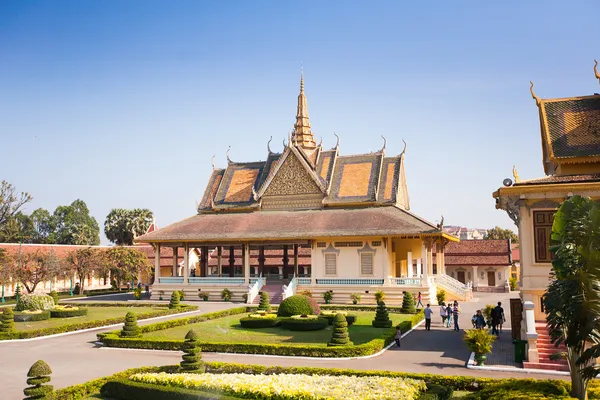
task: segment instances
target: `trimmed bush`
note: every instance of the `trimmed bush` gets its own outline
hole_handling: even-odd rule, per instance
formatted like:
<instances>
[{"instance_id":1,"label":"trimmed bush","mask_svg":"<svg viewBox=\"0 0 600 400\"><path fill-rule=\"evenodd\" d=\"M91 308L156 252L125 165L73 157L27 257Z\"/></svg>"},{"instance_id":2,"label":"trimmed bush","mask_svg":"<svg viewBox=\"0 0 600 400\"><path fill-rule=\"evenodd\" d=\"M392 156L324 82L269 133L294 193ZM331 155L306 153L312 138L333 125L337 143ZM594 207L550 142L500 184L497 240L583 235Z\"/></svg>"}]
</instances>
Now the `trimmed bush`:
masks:
<instances>
[{"instance_id":1,"label":"trimmed bush","mask_svg":"<svg viewBox=\"0 0 600 400\"><path fill-rule=\"evenodd\" d=\"M260 301L258 306L258 310L270 310L270 301L269 296L267 292L262 291L259 293L260 297Z\"/></svg>"},{"instance_id":2,"label":"trimmed bush","mask_svg":"<svg viewBox=\"0 0 600 400\"><path fill-rule=\"evenodd\" d=\"M439 305L445 302L446 295L446 291L442 289L437 289L436 293L436 297Z\"/></svg>"},{"instance_id":3,"label":"trimmed bush","mask_svg":"<svg viewBox=\"0 0 600 400\"><path fill-rule=\"evenodd\" d=\"M121 379L107 382L101 387L101 395L104 397L119 400L162 400L166 399L179 400L239 400L239 397L233 397L217 391L204 391L200 390L179 388L170 386L158 385L135 382L127 379Z\"/></svg>"},{"instance_id":4,"label":"trimmed bush","mask_svg":"<svg viewBox=\"0 0 600 400\"><path fill-rule=\"evenodd\" d=\"M388 328L392 326L392 322L389 318L389 315L384 302L380 301L378 304L375 318L372 322L372 327L383 328Z\"/></svg>"},{"instance_id":5,"label":"trimmed bush","mask_svg":"<svg viewBox=\"0 0 600 400\"><path fill-rule=\"evenodd\" d=\"M120 334L121 337L127 337L131 338L140 337L141 335L140 329L137 323L137 315L132 312L127 312L125 319L125 323Z\"/></svg>"},{"instance_id":6,"label":"trimmed bush","mask_svg":"<svg viewBox=\"0 0 600 400\"><path fill-rule=\"evenodd\" d=\"M342 346L353 345L349 338L348 331L348 325L346 321L346 316L340 313L338 313L334 318L334 323L331 340L327 345L330 346Z\"/></svg>"},{"instance_id":7,"label":"trimmed bush","mask_svg":"<svg viewBox=\"0 0 600 400\"><path fill-rule=\"evenodd\" d=\"M5 307L1 318L0 332L5 333L11 333L15 331L14 317L14 313L10 307Z\"/></svg>"},{"instance_id":8,"label":"trimmed bush","mask_svg":"<svg viewBox=\"0 0 600 400\"><path fill-rule=\"evenodd\" d=\"M250 317L240 318L240 325L245 328L252 329L256 329L274 327L279 325L281 321L277 318L269 317L254 317L248 316Z\"/></svg>"},{"instance_id":9,"label":"trimmed bush","mask_svg":"<svg viewBox=\"0 0 600 400\"><path fill-rule=\"evenodd\" d=\"M281 317L289 317L295 315L317 315L320 313L320 309L315 300L309 297L301 295L295 295L289 297L282 301L278 309L277 315Z\"/></svg>"},{"instance_id":10,"label":"trimmed bush","mask_svg":"<svg viewBox=\"0 0 600 400\"><path fill-rule=\"evenodd\" d=\"M179 291L173 291L173 292L170 299L169 308L172 309L178 308L181 306L180 301L180 296Z\"/></svg>"},{"instance_id":11,"label":"trimmed bush","mask_svg":"<svg viewBox=\"0 0 600 400\"><path fill-rule=\"evenodd\" d=\"M183 301L185 300L185 294L184 290L181 290L177 291L179 295L180 300Z\"/></svg>"},{"instance_id":12,"label":"trimmed bush","mask_svg":"<svg viewBox=\"0 0 600 400\"><path fill-rule=\"evenodd\" d=\"M199 345L199 337L197 333L192 329L187 333L185 337L185 341L182 345L182 351L185 353L182 357L183 361L180 364L181 368L185 371L204 372L205 368L204 364L201 360L201 349Z\"/></svg>"},{"instance_id":13,"label":"trimmed bush","mask_svg":"<svg viewBox=\"0 0 600 400\"><path fill-rule=\"evenodd\" d=\"M447 400L451 399L454 391L452 387L448 386L445 386L437 384L428 383L427 386L426 392L422 394L418 397L418 400Z\"/></svg>"},{"instance_id":14,"label":"trimmed bush","mask_svg":"<svg viewBox=\"0 0 600 400\"><path fill-rule=\"evenodd\" d=\"M30 312L25 311L23 312L18 312L14 313L14 318L15 322L29 322L42 321L50 319L51 315L49 310L42 311L38 311Z\"/></svg>"},{"instance_id":15,"label":"trimmed bush","mask_svg":"<svg viewBox=\"0 0 600 400\"><path fill-rule=\"evenodd\" d=\"M19 296L19 299L15 308L16 311L24 311L47 310L52 309L55 305L53 298L51 296L44 294L24 294Z\"/></svg>"},{"instance_id":16,"label":"trimmed bush","mask_svg":"<svg viewBox=\"0 0 600 400\"><path fill-rule=\"evenodd\" d=\"M53 300L55 305L58 305L59 301L59 297L57 292L54 290L53 289L50 293L50 297L51 296Z\"/></svg>"},{"instance_id":17,"label":"trimmed bush","mask_svg":"<svg viewBox=\"0 0 600 400\"><path fill-rule=\"evenodd\" d=\"M356 322L357 316L355 315L348 315L346 311L326 310L328 311L323 311L319 314L321 318L325 318L329 321L329 325L333 325L334 321L335 318L337 314L341 314L345 316L348 326L350 326Z\"/></svg>"},{"instance_id":18,"label":"trimmed bush","mask_svg":"<svg viewBox=\"0 0 600 400\"><path fill-rule=\"evenodd\" d=\"M29 387L25 388L23 392L27 396L24 400L35 399L41 399L50 398L54 390L52 385L44 385L49 382L50 382L51 378L50 376L52 372L50 366L42 360L38 360L32 365L27 374L27 383Z\"/></svg>"},{"instance_id":19,"label":"trimmed bush","mask_svg":"<svg viewBox=\"0 0 600 400\"><path fill-rule=\"evenodd\" d=\"M321 330L326 328L329 324L327 319L321 318L286 318L281 320L281 324L283 328L295 331L308 331Z\"/></svg>"},{"instance_id":20,"label":"trimmed bush","mask_svg":"<svg viewBox=\"0 0 600 400\"><path fill-rule=\"evenodd\" d=\"M401 309L403 313L408 313L412 314L416 313L416 304L413 297L412 293L406 291L403 298L402 307Z\"/></svg>"},{"instance_id":21,"label":"trimmed bush","mask_svg":"<svg viewBox=\"0 0 600 400\"><path fill-rule=\"evenodd\" d=\"M75 317L84 316L88 314L88 308L71 307L67 306L64 309L59 306L58 307L50 311L51 317L54 318L68 318Z\"/></svg>"}]
</instances>

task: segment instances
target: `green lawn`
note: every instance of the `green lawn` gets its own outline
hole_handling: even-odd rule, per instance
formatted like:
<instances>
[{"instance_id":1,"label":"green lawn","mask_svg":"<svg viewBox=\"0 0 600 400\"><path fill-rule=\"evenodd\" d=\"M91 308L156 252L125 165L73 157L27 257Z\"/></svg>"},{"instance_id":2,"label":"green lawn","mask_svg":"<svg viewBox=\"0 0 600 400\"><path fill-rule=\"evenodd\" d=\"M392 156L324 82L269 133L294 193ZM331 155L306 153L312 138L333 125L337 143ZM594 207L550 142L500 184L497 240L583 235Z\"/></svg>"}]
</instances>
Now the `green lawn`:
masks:
<instances>
[{"instance_id":1,"label":"green lawn","mask_svg":"<svg viewBox=\"0 0 600 400\"><path fill-rule=\"evenodd\" d=\"M319 331L291 331L280 327L256 329L250 329L242 328L239 323L240 318L247 316L247 314L241 314L203 322L147 333L142 336L149 339L183 339L190 329L195 329L200 335L201 341L210 342L260 343L281 344L304 344L311 346L324 347L331 337L331 326ZM388 329L371 327L371 323L375 316L375 312L351 312L358 317L354 325L349 327L349 335L354 344L360 344L365 343L385 333ZM389 313L390 317L395 325L412 317L412 315L396 314Z\"/></svg>"},{"instance_id":2,"label":"green lawn","mask_svg":"<svg viewBox=\"0 0 600 400\"><path fill-rule=\"evenodd\" d=\"M136 314L145 313L166 309L166 307L88 307L88 313L86 316L67 318L50 318L50 320L29 322L15 322L16 330L19 331L26 331L73 324L97 320L102 320L112 318L124 318L127 313L131 311Z\"/></svg>"}]
</instances>

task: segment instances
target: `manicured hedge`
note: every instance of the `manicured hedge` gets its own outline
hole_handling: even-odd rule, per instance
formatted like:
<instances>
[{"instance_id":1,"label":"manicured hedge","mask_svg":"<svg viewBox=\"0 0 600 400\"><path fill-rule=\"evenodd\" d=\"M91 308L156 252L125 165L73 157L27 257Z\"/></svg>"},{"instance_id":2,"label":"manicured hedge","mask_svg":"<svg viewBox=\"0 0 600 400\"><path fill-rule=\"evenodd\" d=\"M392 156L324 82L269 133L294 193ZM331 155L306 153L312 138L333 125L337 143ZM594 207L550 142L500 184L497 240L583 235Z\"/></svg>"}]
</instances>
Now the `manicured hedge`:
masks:
<instances>
[{"instance_id":1,"label":"manicured hedge","mask_svg":"<svg viewBox=\"0 0 600 400\"><path fill-rule=\"evenodd\" d=\"M322 310L327 310L350 311L355 311L374 312L378 309L376 305L357 305L325 304L321 304L320 306ZM397 306L391 306L385 305L389 313L402 313L401 307ZM420 311L421 309L417 310Z\"/></svg>"},{"instance_id":2,"label":"manicured hedge","mask_svg":"<svg viewBox=\"0 0 600 400\"><path fill-rule=\"evenodd\" d=\"M84 316L88 314L88 309L86 308L79 308L77 309L58 309L50 310L51 317L54 318L68 318L75 317Z\"/></svg>"},{"instance_id":3,"label":"manicured hedge","mask_svg":"<svg viewBox=\"0 0 600 400\"><path fill-rule=\"evenodd\" d=\"M348 326L350 326L354 324L356 321L357 317L358 316L349 314L350 315L345 315ZM331 325L332 325L335 317L335 315L323 315L321 314L320 316L328 320L328 324Z\"/></svg>"},{"instance_id":4,"label":"manicured hedge","mask_svg":"<svg viewBox=\"0 0 600 400\"><path fill-rule=\"evenodd\" d=\"M351 346L327 347L308 347L303 345L283 344L237 343L202 342L198 343L204 352L236 353L316 357L354 357L370 355L379 351L392 342L395 335L395 328L389 328L381 336L363 344ZM98 333L98 339L107 347L144 349L167 350L180 351L183 340L170 340L135 338L119 338L119 330L106 333ZM246 312L246 307L226 310L194 317L178 319L155 324L140 327L142 332L149 332L203 321ZM423 319L423 312L411 316L411 319L400 324L402 332L406 332Z\"/></svg>"},{"instance_id":5,"label":"manicured hedge","mask_svg":"<svg viewBox=\"0 0 600 400\"><path fill-rule=\"evenodd\" d=\"M252 329L256 329L273 327L277 326L282 322L277 318L256 318L246 317L240 319L240 325L245 328Z\"/></svg>"},{"instance_id":6,"label":"manicured hedge","mask_svg":"<svg viewBox=\"0 0 600 400\"><path fill-rule=\"evenodd\" d=\"M50 319L51 314L50 310L45 310L40 313L35 314L25 313L17 311L14 312L14 318L15 322L27 322L42 321Z\"/></svg>"},{"instance_id":7,"label":"manicured hedge","mask_svg":"<svg viewBox=\"0 0 600 400\"><path fill-rule=\"evenodd\" d=\"M326 328L329 323L327 319L323 318L308 318L304 319L288 318L284 318L281 322L282 327L289 330L296 331L308 331L321 330Z\"/></svg>"},{"instance_id":8,"label":"manicured hedge","mask_svg":"<svg viewBox=\"0 0 600 400\"><path fill-rule=\"evenodd\" d=\"M116 317L107 319L82 322L34 330L22 331L18 331L10 333L0 333L0 340L17 339L24 339L50 335L100 327L110 325L123 323L123 317ZM164 308L156 311L138 314L137 316L138 320L152 318L190 311L196 310L199 307L193 306L188 306L176 310L172 310ZM90 306L88 303L86 306Z\"/></svg>"},{"instance_id":9,"label":"manicured hedge","mask_svg":"<svg viewBox=\"0 0 600 400\"><path fill-rule=\"evenodd\" d=\"M166 399L179 400L239 400L239 397L234 397L218 392L209 392L198 390L194 390L168 386L148 384L130 381L125 379L106 382L101 389L101 395L110 398L117 400L162 400Z\"/></svg>"}]
</instances>

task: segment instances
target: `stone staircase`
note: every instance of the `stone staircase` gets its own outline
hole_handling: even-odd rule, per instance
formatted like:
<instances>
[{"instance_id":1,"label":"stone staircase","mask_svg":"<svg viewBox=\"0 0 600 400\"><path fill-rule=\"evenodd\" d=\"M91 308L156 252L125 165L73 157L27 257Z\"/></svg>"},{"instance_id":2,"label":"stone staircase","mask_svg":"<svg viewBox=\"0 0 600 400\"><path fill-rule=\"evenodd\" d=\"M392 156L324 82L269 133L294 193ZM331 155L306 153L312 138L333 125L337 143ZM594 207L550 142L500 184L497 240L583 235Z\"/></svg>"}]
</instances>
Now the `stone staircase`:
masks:
<instances>
[{"instance_id":1,"label":"stone staircase","mask_svg":"<svg viewBox=\"0 0 600 400\"><path fill-rule=\"evenodd\" d=\"M567 360L562 359L556 360L551 360L550 357L553 353L567 351L563 343L559 347L555 347L552 343L547 329L546 323L536 323L536 331L538 334L537 346L539 358L539 363L527 362L522 363L524 368L548 370L561 371L569 371Z\"/></svg>"},{"instance_id":2,"label":"stone staircase","mask_svg":"<svg viewBox=\"0 0 600 400\"><path fill-rule=\"evenodd\" d=\"M260 291L267 292L269 296L270 304L273 305L277 305L281 303L282 299L282 285L278 283L279 284L267 284L262 287ZM253 304L259 304L260 300L260 296L256 296L254 300Z\"/></svg>"},{"instance_id":3,"label":"stone staircase","mask_svg":"<svg viewBox=\"0 0 600 400\"><path fill-rule=\"evenodd\" d=\"M470 301L472 298L472 289L468 287L463 283L445 274L433 275L433 280L435 283L437 289L443 289L447 294L447 300Z\"/></svg>"}]
</instances>

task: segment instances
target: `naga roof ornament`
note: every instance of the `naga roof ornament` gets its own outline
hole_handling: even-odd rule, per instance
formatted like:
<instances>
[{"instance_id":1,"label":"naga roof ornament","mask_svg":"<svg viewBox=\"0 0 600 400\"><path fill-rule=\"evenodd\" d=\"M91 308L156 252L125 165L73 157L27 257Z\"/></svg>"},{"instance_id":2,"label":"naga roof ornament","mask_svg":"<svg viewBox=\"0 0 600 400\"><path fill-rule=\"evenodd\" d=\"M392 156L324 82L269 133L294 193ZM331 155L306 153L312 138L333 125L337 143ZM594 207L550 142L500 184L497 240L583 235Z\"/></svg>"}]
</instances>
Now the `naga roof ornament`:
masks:
<instances>
[{"instance_id":1,"label":"naga roof ornament","mask_svg":"<svg viewBox=\"0 0 600 400\"><path fill-rule=\"evenodd\" d=\"M541 99L535 94L533 90L534 84L531 80L530 82L530 92L532 97L535 101L537 106L539 107L541 102Z\"/></svg>"},{"instance_id":2,"label":"naga roof ornament","mask_svg":"<svg viewBox=\"0 0 600 400\"><path fill-rule=\"evenodd\" d=\"M594 70L596 79L598 79L600 84L600 73L597 68L598 64L598 62L595 58L594 63L595 61Z\"/></svg>"}]
</instances>

